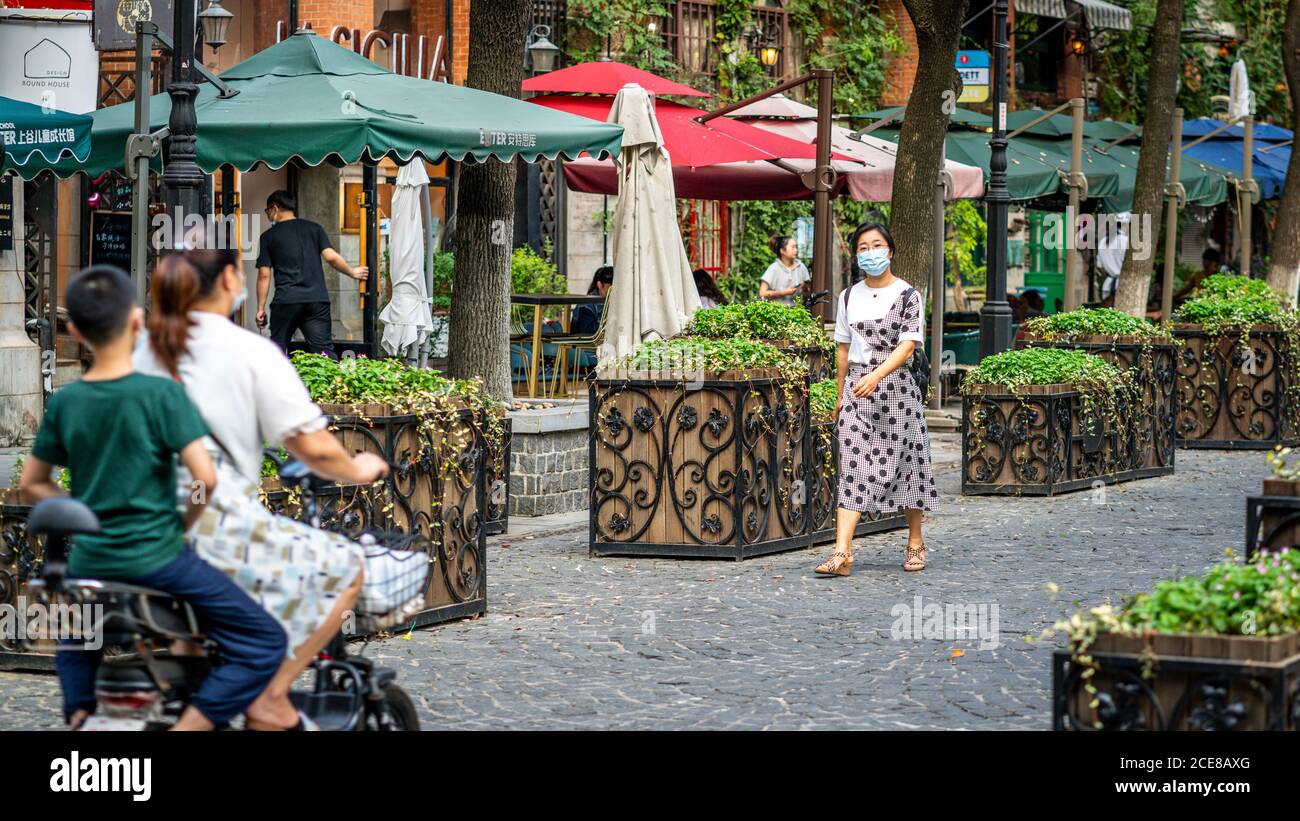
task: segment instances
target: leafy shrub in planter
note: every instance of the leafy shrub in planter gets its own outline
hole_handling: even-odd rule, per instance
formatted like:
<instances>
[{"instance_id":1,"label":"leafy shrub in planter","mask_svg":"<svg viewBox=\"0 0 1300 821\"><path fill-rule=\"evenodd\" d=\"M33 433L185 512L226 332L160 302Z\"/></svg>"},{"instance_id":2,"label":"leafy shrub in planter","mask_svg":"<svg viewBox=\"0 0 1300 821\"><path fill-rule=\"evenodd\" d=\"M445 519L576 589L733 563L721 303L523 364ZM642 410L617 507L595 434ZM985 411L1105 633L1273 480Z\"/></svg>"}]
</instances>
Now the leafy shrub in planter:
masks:
<instances>
[{"instance_id":1,"label":"leafy shrub in planter","mask_svg":"<svg viewBox=\"0 0 1300 821\"><path fill-rule=\"evenodd\" d=\"M1068 341L1090 336L1119 337L1133 337L1152 340L1172 340L1172 330L1167 323L1153 324L1141 318L1108 308L1093 309L1082 308L1072 311L1032 318L1023 323L1025 337L1047 341Z\"/></svg>"},{"instance_id":2,"label":"leafy shrub in planter","mask_svg":"<svg viewBox=\"0 0 1300 821\"><path fill-rule=\"evenodd\" d=\"M801 305L788 306L769 301L760 301L741 304L732 304L697 311L687 331L691 335L716 339L742 338L805 347L817 347L828 353L833 352L835 346L821 326L820 320Z\"/></svg>"},{"instance_id":3,"label":"leafy shrub in planter","mask_svg":"<svg viewBox=\"0 0 1300 821\"><path fill-rule=\"evenodd\" d=\"M962 384L963 392L968 392L976 386L991 385L1003 386L1011 393L1030 385L1067 385L1085 394L1108 394L1130 382L1129 377L1118 368L1098 357L1081 351L1058 348L1028 348L1001 353L985 358L965 376Z\"/></svg>"},{"instance_id":4,"label":"leafy shrub in planter","mask_svg":"<svg viewBox=\"0 0 1300 821\"><path fill-rule=\"evenodd\" d=\"M632 371L669 371L715 373L741 370L774 369L791 378L796 378L804 373L801 364L772 345L741 338L715 339L687 336L665 340L655 340L643 343L631 354L617 363L617 367Z\"/></svg>"},{"instance_id":5,"label":"leafy shrub in planter","mask_svg":"<svg viewBox=\"0 0 1300 821\"><path fill-rule=\"evenodd\" d=\"M1175 311L1174 319L1179 322L1201 325L1212 332L1218 329L1245 329L1255 325L1281 324L1294 316L1285 297L1268 286L1266 282L1233 275L1218 274L1207 277L1191 298Z\"/></svg>"}]
</instances>

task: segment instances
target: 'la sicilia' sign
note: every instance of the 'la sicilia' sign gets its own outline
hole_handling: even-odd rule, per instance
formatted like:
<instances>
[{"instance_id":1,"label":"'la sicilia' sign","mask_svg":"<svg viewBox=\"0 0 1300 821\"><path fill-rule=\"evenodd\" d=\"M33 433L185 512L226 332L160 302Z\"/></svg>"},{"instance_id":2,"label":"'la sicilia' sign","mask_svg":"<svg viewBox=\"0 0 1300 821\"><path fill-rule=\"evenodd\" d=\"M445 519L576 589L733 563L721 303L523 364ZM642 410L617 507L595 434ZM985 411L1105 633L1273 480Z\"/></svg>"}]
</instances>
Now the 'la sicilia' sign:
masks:
<instances>
[{"instance_id":1,"label":"'la sicilia' sign","mask_svg":"<svg viewBox=\"0 0 1300 821\"><path fill-rule=\"evenodd\" d=\"M396 33L373 29L363 34L360 29L334 26L328 38L333 42L342 45L350 45L355 52L365 57L383 63L375 58L375 48L378 43L387 52L389 68L401 75L423 79L450 82L452 78L445 46L445 38L441 35L436 37L432 50L428 49L428 37L422 34L415 39L414 49L411 48L412 35L400 32ZM277 42L282 41L286 28L285 23L280 20L277 24ZM302 28L311 29L310 23L305 23Z\"/></svg>"}]
</instances>

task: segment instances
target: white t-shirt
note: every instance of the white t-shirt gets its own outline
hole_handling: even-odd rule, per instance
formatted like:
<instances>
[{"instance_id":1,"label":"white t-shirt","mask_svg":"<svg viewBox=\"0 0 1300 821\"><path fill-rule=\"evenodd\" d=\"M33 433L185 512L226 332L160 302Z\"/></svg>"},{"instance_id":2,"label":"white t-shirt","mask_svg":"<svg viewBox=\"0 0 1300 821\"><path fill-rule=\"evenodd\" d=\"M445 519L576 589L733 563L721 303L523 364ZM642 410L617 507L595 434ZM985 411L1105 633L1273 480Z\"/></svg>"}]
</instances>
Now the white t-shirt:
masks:
<instances>
[{"instance_id":1,"label":"white t-shirt","mask_svg":"<svg viewBox=\"0 0 1300 821\"><path fill-rule=\"evenodd\" d=\"M194 311L188 315L196 324L190 331L187 354L178 365L182 385L207 425L233 459L240 474L252 481L259 481L263 457L263 442L276 447L294 435L324 428L328 424L319 407L310 400L306 387L284 353L270 340L238 326L225 317L210 312ZM146 343L133 354L134 369L145 374L171 378Z\"/></svg>"},{"instance_id":2,"label":"white t-shirt","mask_svg":"<svg viewBox=\"0 0 1300 821\"><path fill-rule=\"evenodd\" d=\"M849 343L849 362L866 365L871 363L872 349L853 328L853 324L867 320L879 320L887 314L904 291L911 287L905 280L897 279L891 285L881 288L871 288L862 280L849 288L848 307L846 311L843 291L836 300L837 313L834 337L837 343ZM924 310L918 313L917 318L900 332L899 341L910 340L919 345L924 345Z\"/></svg>"},{"instance_id":3,"label":"white t-shirt","mask_svg":"<svg viewBox=\"0 0 1300 821\"><path fill-rule=\"evenodd\" d=\"M787 268L781 260L777 259L772 262L764 273L761 279L771 290L778 291L794 288L798 288L805 282L810 281L810 275L802 261L796 260L794 267ZM787 305L795 305L796 295L774 298L772 301Z\"/></svg>"}]
</instances>

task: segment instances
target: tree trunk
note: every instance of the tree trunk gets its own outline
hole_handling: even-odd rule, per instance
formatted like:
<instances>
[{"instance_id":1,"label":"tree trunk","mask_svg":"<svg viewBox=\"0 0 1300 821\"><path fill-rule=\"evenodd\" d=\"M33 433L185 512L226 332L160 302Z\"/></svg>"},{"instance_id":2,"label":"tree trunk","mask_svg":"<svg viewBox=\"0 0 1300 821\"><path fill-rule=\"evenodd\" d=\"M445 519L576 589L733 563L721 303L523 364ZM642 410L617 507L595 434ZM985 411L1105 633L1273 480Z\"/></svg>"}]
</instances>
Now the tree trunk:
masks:
<instances>
[{"instance_id":1,"label":"tree trunk","mask_svg":"<svg viewBox=\"0 0 1300 821\"><path fill-rule=\"evenodd\" d=\"M1151 52L1146 110L1133 199L1131 231L1143 230L1150 238L1148 253L1139 258L1132 247L1126 255L1118 284L1114 306L1117 310L1139 317L1145 316L1159 228L1166 176L1178 79L1181 68L1180 39L1185 0L1159 0L1149 45Z\"/></svg>"},{"instance_id":2,"label":"tree trunk","mask_svg":"<svg viewBox=\"0 0 1300 821\"><path fill-rule=\"evenodd\" d=\"M512 244L515 188L515 162L490 159L480 164L461 165L456 201L455 266L449 345L449 370L453 376L464 378L483 377L488 394L505 402L511 399L509 336ZM523 53L528 15L528 0L499 0L471 4L467 86L518 99L523 78Z\"/></svg>"},{"instance_id":3,"label":"tree trunk","mask_svg":"<svg viewBox=\"0 0 1300 821\"><path fill-rule=\"evenodd\" d=\"M1300 231L1294 228L1300 224L1300 151L1292 151L1285 184L1274 223L1279 230L1274 230L1270 261L1267 277L1268 284L1283 293L1294 302L1300 285ZM1300 0L1290 0L1284 24L1282 43L1283 60L1287 84L1291 97L1293 114L1300 111Z\"/></svg>"},{"instance_id":4,"label":"tree trunk","mask_svg":"<svg viewBox=\"0 0 1300 821\"><path fill-rule=\"evenodd\" d=\"M917 71L900 132L891 203L891 231L897 244L891 270L922 292L927 290L934 261L934 243L943 241L935 235L934 209L937 181L941 168L948 116L943 109L954 105L961 88L960 77L954 67L961 27L968 8L968 0L903 0L915 30L917 45Z\"/></svg>"}]
</instances>

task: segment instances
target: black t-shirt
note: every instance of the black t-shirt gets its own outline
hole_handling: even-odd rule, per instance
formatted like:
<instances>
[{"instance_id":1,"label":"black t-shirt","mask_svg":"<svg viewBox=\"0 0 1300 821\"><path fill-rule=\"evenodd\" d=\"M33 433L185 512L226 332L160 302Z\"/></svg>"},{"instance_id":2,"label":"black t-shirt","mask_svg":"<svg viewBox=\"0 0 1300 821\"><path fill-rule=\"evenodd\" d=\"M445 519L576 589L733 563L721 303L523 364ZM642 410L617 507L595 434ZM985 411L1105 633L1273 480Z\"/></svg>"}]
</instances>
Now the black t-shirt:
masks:
<instances>
[{"instance_id":1,"label":"black t-shirt","mask_svg":"<svg viewBox=\"0 0 1300 821\"><path fill-rule=\"evenodd\" d=\"M299 218L277 222L261 236L257 267L272 267L275 285L273 304L290 304L329 301L322 268L321 253L332 245L320 224Z\"/></svg>"}]
</instances>

